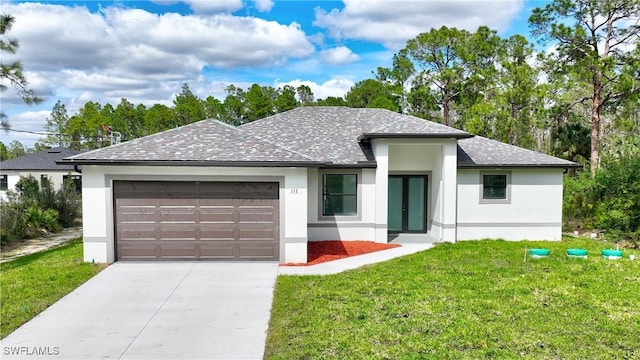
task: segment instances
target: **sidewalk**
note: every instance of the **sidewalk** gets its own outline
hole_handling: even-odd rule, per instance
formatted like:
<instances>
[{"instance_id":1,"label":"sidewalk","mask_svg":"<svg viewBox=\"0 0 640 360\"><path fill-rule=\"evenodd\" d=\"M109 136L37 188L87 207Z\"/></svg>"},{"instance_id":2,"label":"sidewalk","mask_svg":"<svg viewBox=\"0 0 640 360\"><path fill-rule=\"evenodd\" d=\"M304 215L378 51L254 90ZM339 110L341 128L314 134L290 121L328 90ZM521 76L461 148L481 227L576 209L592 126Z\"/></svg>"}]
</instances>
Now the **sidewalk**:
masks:
<instances>
[{"instance_id":1,"label":"sidewalk","mask_svg":"<svg viewBox=\"0 0 640 360\"><path fill-rule=\"evenodd\" d=\"M310 266L279 266L278 271L280 275L322 275L335 274L360 267L365 265L377 263L426 250L431 248L435 245L431 243L404 243L399 247L370 253L341 259Z\"/></svg>"},{"instance_id":2,"label":"sidewalk","mask_svg":"<svg viewBox=\"0 0 640 360\"><path fill-rule=\"evenodd\" d=\"M70 228L65 228L60 232L42 237L20 241L11 244L7 247L9 250L2 249L0 256L0 262L5 262L10 261L18 257L42 251L65 243L82 236L82 227L74 227Z\"/></svg>"}]
</instances>

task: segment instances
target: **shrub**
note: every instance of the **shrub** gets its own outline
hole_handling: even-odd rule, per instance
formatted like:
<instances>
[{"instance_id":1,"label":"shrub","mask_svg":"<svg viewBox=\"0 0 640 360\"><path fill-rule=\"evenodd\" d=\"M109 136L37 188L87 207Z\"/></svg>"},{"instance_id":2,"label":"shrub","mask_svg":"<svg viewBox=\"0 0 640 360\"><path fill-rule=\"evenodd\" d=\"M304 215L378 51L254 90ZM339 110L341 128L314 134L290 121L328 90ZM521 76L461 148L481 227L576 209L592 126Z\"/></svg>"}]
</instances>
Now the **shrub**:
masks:
<instances>
[{"instance_id":1,"label":"shrub","mask_svg":"<svg viewBox=\"0 0 640 360\"><path fill-rule=\"evenodd\" d=\"M76 191L75 184L72 180L67 180L61 189L55 193L55 205L54 207L57 211L59 215L58 220L63 227L69 227L74 225L77 219L81 217L82 213L81 195Z\"/></svg>"},{"instance_id":2,"label":"shrub","mask_svg":"<svg viewBox=\"0 0 640 360\"><path fill-rule=\"evenodd\" d=\"M617 159L604 163L602 168L592 178L586 170L573 177L566 177L565 182L565 195L563 209L567 220L577 220L586 228L599 228L611 233L622 234L631 239L638 239L640 231L640 157Z\"/></svg>"},{"instance_id":3,"label":"shrub","mask_svg":"<svg viewBox=\"0 0 640 360\"><path fill-rule=\"evenodd\" d=\"M20 199L24 201L29 200L37 201L39 190L39 184L37 180L31 175L27 177L21 177L17 183L15 187L19 195Z\"/></svg>"},{"instance_id":4,"label":"shrub","mask_svg":"<svg viewBox=\"0 0 640 360\"><path fill-rule=\"evenodd\" d=\"M41 235L43 231L55 232L64 227L72 226L81 214L81 202L80 195L76 192L74 183L66 182L61 190L55 191L50 180L43 178L40 184L32 175L20 179L16 187L17 192L7 192L7 200L0 203L0 242L3 247L8 242L35 237Z\"/></svg>"},{"instance_id":5,"label":"shrub","mask_svg":"<svg viewBox=\"0 0 640 360\"><path fill-rule=\"evenodd\" d=\"M53 232L61 230L58 221L58 212L53 209L46 209L44 210L34 205L28 207L24 216L27 229L29 229L29 235L36 236L43 230L47 230Z\"/></svg>"},{"instance_id":6,"label":"shrub","mask_svg":"<svg viewBox=\"0 0 640 360\"><path fill-rule=\"evenodd\" d=\"M12 241L20 240L28 237L28 230L24 219L24 215L26 210L24 202L10 201L2 201L0 204L0 245L3 246Z\"/></svg>"}]
</instances>

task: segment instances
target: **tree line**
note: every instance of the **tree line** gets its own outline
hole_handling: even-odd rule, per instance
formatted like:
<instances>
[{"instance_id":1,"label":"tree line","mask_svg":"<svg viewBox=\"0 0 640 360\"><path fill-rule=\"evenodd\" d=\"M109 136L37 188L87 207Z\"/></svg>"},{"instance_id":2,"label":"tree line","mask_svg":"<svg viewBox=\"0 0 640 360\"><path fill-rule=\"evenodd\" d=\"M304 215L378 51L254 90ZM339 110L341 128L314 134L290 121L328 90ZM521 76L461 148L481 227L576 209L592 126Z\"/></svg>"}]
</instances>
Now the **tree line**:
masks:
<instances>
[{"instance_id":1,"label":"tree line","mask_svg":"<svg viewBox=\"0 0 640 360\"><path fill-rule=\"evenodd\" d=\"M535 40L547 46L542 53L523 35L502 37L494 30L482 25L474 32L444 26L421 34L410 40L392 57L391 66L373 69L370 78L359 81L343 96L316 100L309 86L275 88L254 84L246 89L230 84L223 100L210 96L200 100L185 83L170 106L133 104L124 97L117 105L88 102L76 113L69 115L64 103L56 102L46 122L46 130L51 134L37 142L34 149L26 149L17 140L6 146L0 142L0 156L2 160L52 146L61 146L88 150L110 145L112 132L118 132L123 140L129 140L212 117L233 125L239 125L301 106L341 106L382 108L442 123L479 135L582 163L590 172L571 173L565 180L564 206L565 224L588 229L607 229L615 238L626 237L640 245L640 58L640 0L554 0L543 7L534 8L528 20ZM28 88L19 61L1 68L0 77L15 86L27 103L40 101ZM17 40L4 37L13 23L11 16L0 18L0 51L14 53L18 46Z\"/></svg>"},{"instance_id":2,"label":"tree line","mask_svg":"<svg viewBox=\"0 0 640 360\"><path fill-rule=\"evenodd\" d=\"M406 46L393 55L391 67L374 69L370 78L358 82L343 96L316 100L308 85L276 87L254 84L246 89L233 85L227 86L224 100L213 97L198 98L185 83L171 106L134 104L124 98L116 105L88 101L76 114L69 115L63 102L56 103L46 121L46 131L52 134L38 141L35 147L60 146L88 150L110 145L110 131L118 132L124 141L184 125L207 118L214 118L233 125L239 125L301 106L338 106L383 108L435 121L479 135L590 165L593 171L599 167L602 159L638 155L640 142L640 52L639 33L640 0L623 1L583 0L570 2L558 0L532 11L529 22L534 38L544 43L551 42L556 45L546 52L536 52L535 45L522 35L502 37L494 30L482 25L474 32L444 26L421 34L407 41Z\"/></svg>"}]
</instances>

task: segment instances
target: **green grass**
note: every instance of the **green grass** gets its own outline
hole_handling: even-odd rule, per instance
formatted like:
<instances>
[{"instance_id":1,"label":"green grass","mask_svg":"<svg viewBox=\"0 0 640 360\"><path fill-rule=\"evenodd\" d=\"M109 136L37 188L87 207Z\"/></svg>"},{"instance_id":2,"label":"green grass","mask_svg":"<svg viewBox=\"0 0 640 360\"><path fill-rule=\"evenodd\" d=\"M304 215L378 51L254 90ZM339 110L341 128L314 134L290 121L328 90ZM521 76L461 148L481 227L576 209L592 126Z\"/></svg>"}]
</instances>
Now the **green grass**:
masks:
<instances>
[{"instance_id":1,"label":"green grass","mask_svg":"<svg viewBox=\"0 0 640 360\"><path fill-rule=\"evenodd\" d=\"M628 254L634 254L640 258L640 251L625 250L625 260L604 260L599 251L611 245L589 240L568 238L561 242L512 242L484 240L438 245L431 250L337 275L325 276L280 276L277 280L265 354L266 359L468 359L491 358L568 359L640 359L640 259L629 261ZM550 258L523 260L525 246L550 248ZM588 259L566 258L565 250L572 247L587 248L590 254Z\"/></svg>"},{"instance_id":2,"label":"green grass","mask_svg":"<svg viewBox=\"0 0 640 360\"><path fill-rule=\"evenodd\" d=\"M0 264L1 289L0 298L2 304L0 314L0 338L4 338L10 333L99 272L104 267L82 262L82 242L80 238L68 244L49 250L21 257L9 262Z\"/></svg>"}]
</instances>

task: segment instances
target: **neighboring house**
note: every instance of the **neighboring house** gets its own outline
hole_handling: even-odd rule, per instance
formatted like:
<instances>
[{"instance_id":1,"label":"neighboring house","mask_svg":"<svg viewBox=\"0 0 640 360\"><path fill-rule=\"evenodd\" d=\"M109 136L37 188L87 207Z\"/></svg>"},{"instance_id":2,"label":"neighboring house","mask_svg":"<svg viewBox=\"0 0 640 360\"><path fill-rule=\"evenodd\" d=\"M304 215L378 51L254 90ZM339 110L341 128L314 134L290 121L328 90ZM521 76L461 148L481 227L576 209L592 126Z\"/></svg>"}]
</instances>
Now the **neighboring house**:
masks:
<instances>
[{"instance_id":1,"label":"neighboring house","mask_svg":"<svg viewBox=\"0 0 640 360\"><path fill-rule=\"evenodd\" d=\"M61 163L83 165L84 261L211 259L222 260L274 260L297 263L306 262L308 240L367 240L384 243L397 237L410 237L412 241L441 242L488 238L561 240L563 171L575 163L477 136L447 126L381 109L358 109L342 107L303 107L236 127L214 120L206 120L124 143L67 158Z\"/></svg>"},{"instance_id":2,"label":"neighboring house","mask_svg":"<svg viewBox=\"0 0 640 360\"><path fill-rule=\"evenodd\" d=\"M81 187L81 174L75 169L73 164L57 164L56 162L70 156L76 155L82 152L62 147L58 147L0 162L0 196L6 200L6 190L15 191L15 186L21 177L27 177L30 175L39 180L45 177L49 179L53 184L55 189L60 189L64 181L68 178L74 181L79 190Z\"/></svg>"}]
</instances>

